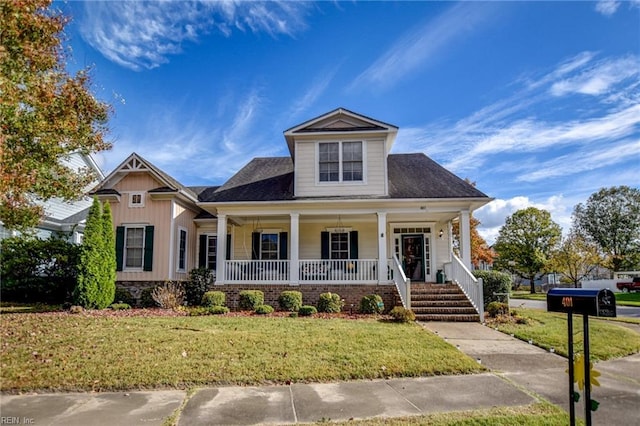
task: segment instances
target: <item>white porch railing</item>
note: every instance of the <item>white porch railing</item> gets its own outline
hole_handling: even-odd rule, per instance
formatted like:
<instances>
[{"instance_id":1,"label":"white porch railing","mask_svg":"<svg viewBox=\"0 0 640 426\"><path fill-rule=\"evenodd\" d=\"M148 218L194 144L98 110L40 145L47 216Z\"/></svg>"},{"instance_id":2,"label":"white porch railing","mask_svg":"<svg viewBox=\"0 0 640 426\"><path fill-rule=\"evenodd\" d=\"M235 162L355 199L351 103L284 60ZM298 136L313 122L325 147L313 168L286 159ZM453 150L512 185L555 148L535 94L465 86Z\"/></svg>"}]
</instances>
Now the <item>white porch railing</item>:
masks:
<instances>
[{"instance_id":1,"label":"white porch railing","mask_svg":"<svg viewBox=\"0 0 640 426\"><path fill-rule=\"evenodd\" d=\"M398 291L404 308L407 309L411 309L411 280L406 277L397 255L394 255L392 259L389 260L390 278L394 283Z\"/></svg>"},{"instance_id":2,"label":"white porch railing","mask_svg":"<svg viewBox=\"0 0 640 426\"><path fill-rule=\"evenodd\" d=\"M225 260L225 282L232 283L239 282L256 281L264 283L287 283L289 279L290 264L288 260Z\"/></svg>"},{"instance_id":3,"label":"white porch railing","mask_svg":"<svg viewBox=\"0 0 640 426\"><path fill-rule=\"evenodd\" d=\"M482 279L476 278L456 255L452 253L452 262L445 265L445 270L447 274L447 278L450 279L459 286L459 288L463 291L478 313L480 317L480 321L484 323L484 309L483 286Z\"/></svg>"},{"instance_id":4,"label":"white porch railing","mask_svg":"<svg viewBox=\"0 0 640 426\"><path fill-rule=\"evenodd\" d=\"M310 283L314 282L331 283L347 283L351 282L370 283L377 283L378 279L377 267L378 261L374 259L337 260L334 259L330 260L299 260L299 279L300 283Z\"/></svg>"}]
</instances>

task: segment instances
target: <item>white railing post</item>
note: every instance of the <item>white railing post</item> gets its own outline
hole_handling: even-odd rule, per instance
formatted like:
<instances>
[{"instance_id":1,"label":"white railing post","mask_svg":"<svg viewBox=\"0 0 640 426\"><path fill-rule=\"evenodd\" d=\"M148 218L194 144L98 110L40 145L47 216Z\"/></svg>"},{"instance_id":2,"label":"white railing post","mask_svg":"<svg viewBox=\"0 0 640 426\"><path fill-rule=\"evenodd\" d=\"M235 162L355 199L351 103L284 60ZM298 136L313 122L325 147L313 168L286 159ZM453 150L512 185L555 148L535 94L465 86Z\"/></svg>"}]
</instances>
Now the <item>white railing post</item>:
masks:
<instances>
[{"instance_id":1,"label":"white railing post","mask_svg":"<svg viewBox=\"0 0 640 426\"><path fill-rule=\"evenodd\" d=\"M451 280L463 291L478 313L480 317L480 321L484 323L484 311L483 288L483 281L476 278L456 255L452 253L452 261L450 265L451 271Z\"/></svg>"}]
</instances>

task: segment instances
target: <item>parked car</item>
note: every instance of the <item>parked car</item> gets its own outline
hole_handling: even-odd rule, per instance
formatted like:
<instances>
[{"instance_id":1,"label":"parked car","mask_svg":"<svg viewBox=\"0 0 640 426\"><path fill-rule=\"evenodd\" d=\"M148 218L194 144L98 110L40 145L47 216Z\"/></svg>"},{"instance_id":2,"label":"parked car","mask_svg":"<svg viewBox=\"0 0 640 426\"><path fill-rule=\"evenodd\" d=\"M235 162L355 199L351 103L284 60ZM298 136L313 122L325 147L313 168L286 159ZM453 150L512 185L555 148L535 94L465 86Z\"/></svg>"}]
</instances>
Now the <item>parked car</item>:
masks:
<instances>
[{"instance_id":1,"label":"parked car","mask_svg":"<svg viewBox=\"0 0 640 426\"><path fill-rule=\"evenodd\" d=\"M640 291L640 277L632 277L634 278L630 281L617 282L616 285L619 290L626 293L626 292L635 291Z\"/></svg>"}]
</instances>

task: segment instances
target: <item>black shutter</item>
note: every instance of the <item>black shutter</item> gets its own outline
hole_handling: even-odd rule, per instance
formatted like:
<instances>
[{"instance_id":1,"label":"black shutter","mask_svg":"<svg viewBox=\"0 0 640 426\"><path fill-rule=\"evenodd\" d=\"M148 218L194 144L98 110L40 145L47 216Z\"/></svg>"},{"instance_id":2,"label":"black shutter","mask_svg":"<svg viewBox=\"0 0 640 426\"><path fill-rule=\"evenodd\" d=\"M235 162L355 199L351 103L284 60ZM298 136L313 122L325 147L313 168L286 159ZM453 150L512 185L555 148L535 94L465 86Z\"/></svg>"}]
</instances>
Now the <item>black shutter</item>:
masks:
<instances>
[{"instance_id":1,"label":"black shutter","mask_svg":"<svg viewBox=\"0 0 640 426\"><path fill-rule=\"evenodd\" d=\"M154 226L145 226L145 243L143 265L143 271L152 271L153 263L153 254L154 232Z\"/></svg>"},{"instance_id":2,"label":"black shutter","mask_svg":"<svg viewBox=\"0 0 640 426\"><path fill-rule=\"evenodd\" d=\"M231 260L231 244L232 238L231 234L227 234L226 237L226 260Z\"/></svg>"},{"instance_id":3,"label":"black shutter","mask_svg":"<svg viewBox=\"0 0 640 426\"><path fill-rule=\"evenodd\" d=\"M116 237L115 241L116 247L115 246L116 256L116 271L122 271L123 269L124 242L125 238L125 226L117 226L116 229Z\"/></svg>"},{"instance_id":4,"label":"black shutter","mask_svg":"<svg viewBox=\"0 0 640 426\"><path fill-rule=\"evenodd\" d=\"M329 259L330 257L330 233L327 231L322 231L321 234L321 259Z\"/></svg>"},{"instance_id":5,"label":"black shutter","mask_svg":"<svg viewBox=\"0 0 640 426\"><path fill-rule=\"evenodd\" d=\"M199 238L199 265L197 265L201 268L206 268L207 266L207 235L200 235Z\"/></svg>"},{"instance_id":6,"label":"black shutter","mask_svg":"<svg viewBox=\"0 0 640 426\"><path fill-rule=\"evenodd\" d=\"M261 237L261 233L257 232L253 232L252 235L252 260L258 260L260 257L260 249Z\"/></svg>"},{"instance_id":7,"label":"black shutter","mask_svg":"<svg viewBox=\"0 0 640 426\"><path fill-rule=\"evenodd\" d=\"M279 259L281 260L285 260L287 259L288 249L287 241L288 237L288 233L286 232L280 232L279 237L279 244L280 242L279 251Z\"/></svg>"},{"instance_id":8,"label":"black shutter","mask_svg":"<svg viewBox=\"0 0 640 426\"><path fill-rule=\"evenodd\" d=\"M349 255L350 259L358 259L358 231L351 231L350 234L350 240ZM357 272L357 262L354 262L354 267L353 272Z\"/></svg>"}]
</instances>

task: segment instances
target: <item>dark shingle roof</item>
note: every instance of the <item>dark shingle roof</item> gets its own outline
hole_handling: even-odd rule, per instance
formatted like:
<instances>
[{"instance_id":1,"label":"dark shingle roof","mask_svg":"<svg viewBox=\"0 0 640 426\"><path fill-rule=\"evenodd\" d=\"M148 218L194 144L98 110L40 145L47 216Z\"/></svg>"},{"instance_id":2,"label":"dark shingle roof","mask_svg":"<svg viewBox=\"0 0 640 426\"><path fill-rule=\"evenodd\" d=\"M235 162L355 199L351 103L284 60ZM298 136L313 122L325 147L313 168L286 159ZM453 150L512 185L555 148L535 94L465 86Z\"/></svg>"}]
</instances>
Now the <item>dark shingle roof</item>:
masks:
<instances>
[{"instance_id":1,"label":"dark shingle roof","mask_svg":"<svg viewBox=\"0 0 640 426\"><path fill-rule=\"evenodd\" d=\"M484 194L422 153L413 154L390 154L388 158L389 198L400 199L429 198L489 198ZM271 158L255 158L218 189L210 188L199 193L199 200L203 202L266 201L280 201L293 200L293 164L290 157L275 157ZM341 196L339 197L322 197L334 199L381 198L364 196Z\"/></svg>"}]
</instances>

